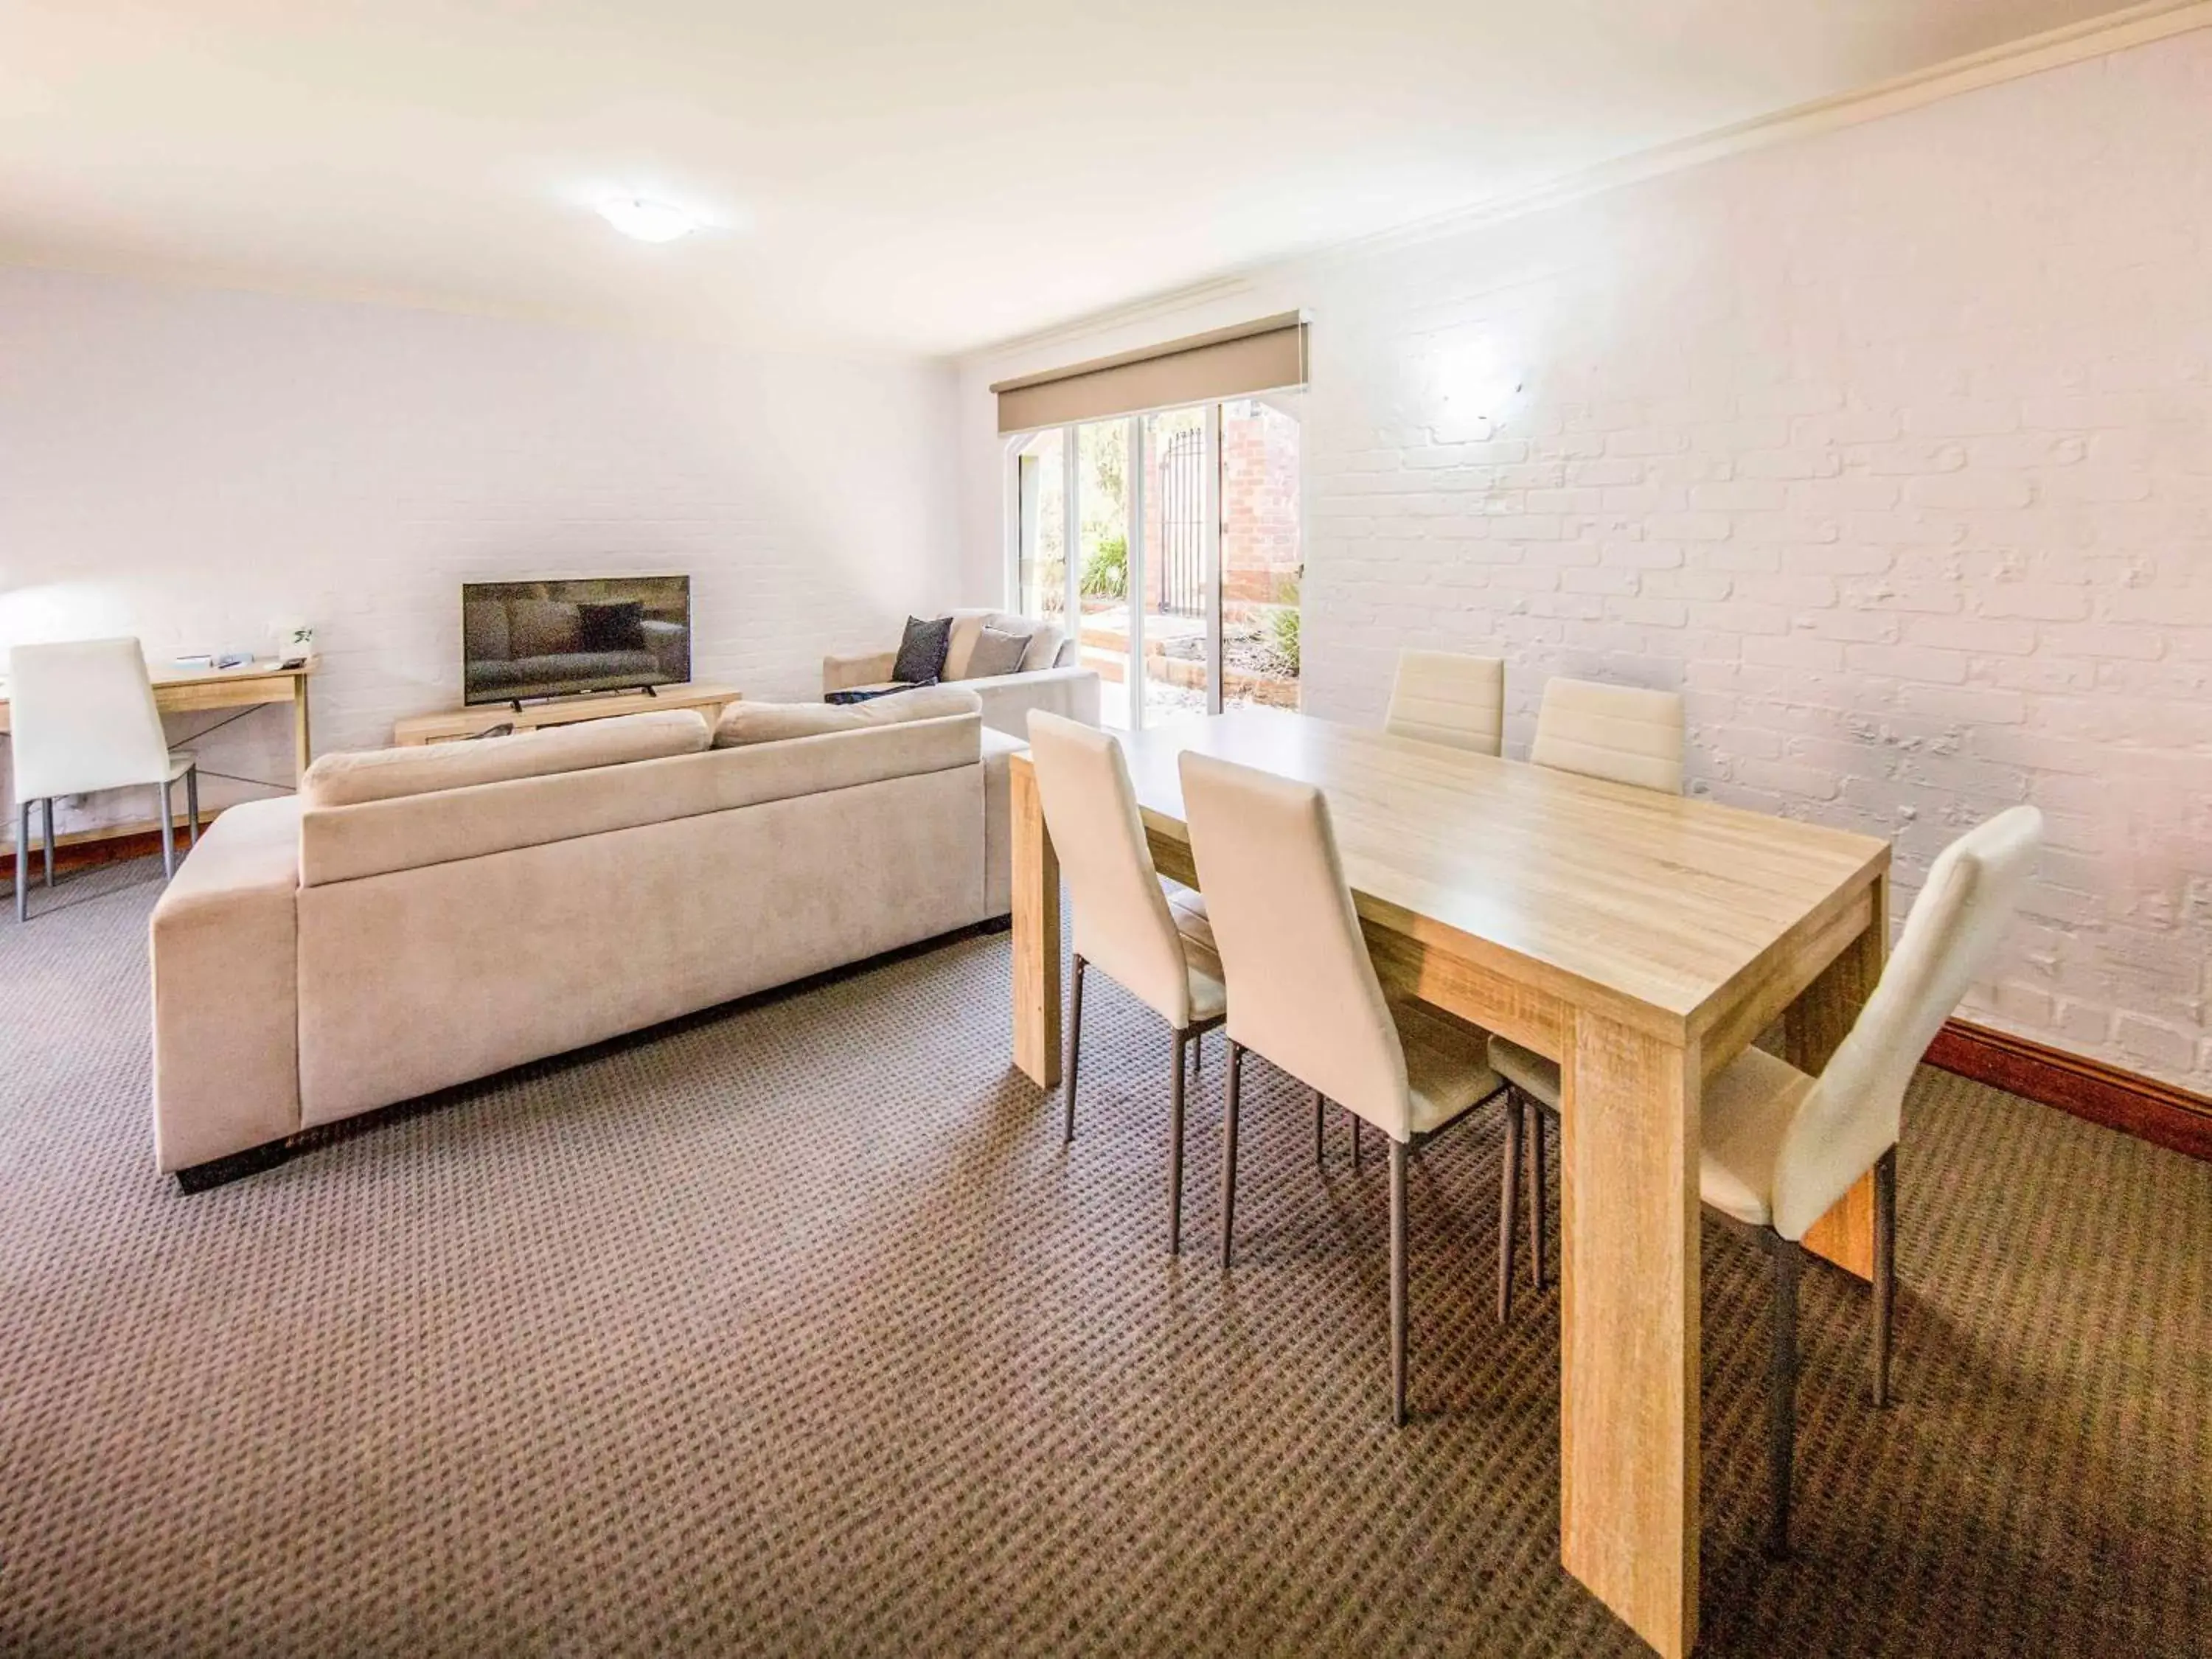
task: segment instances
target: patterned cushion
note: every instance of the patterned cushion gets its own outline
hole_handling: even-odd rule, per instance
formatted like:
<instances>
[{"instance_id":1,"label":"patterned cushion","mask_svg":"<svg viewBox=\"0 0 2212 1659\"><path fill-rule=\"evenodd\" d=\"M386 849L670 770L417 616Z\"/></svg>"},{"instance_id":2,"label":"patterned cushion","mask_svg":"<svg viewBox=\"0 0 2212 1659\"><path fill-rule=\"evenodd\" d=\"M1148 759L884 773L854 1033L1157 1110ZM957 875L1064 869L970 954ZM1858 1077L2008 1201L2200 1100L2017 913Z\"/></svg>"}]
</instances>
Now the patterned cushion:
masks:
<instances>
[{"instance_id":1,"label":"patterned cushion","mask_svg":"<svg viewBox=\"0 0 2212 1659\"><path fill-rule=\"evenodd\" d=\"M916 682L894 680L846 688L825 693L823 702L829 705L840 706L857 704L908 690L936 685L939 682L934 678Z\"/></svg>"},{"instance_id":2,"label":"patterned cushion","mask_svg":"<svg viewBox=\"0 0 2212 1659\"><path fill-rule=\"evenodd\" d=\"M890 678L910 686L935 682L943 674L954 619L949 614L929 622L909 617Z\"/></svg>"},{"instance_id":3,"label":"patterned cushion","mask_svg":"<svg viewBox=\"0 0 2212 1659\"><path fill-rule=\"evenodd\" d=\"M985 627L979 631L968 659L964 678L975 679L1020 672L1032 640L1029 635Z\"/></svg>"}]
</instances>

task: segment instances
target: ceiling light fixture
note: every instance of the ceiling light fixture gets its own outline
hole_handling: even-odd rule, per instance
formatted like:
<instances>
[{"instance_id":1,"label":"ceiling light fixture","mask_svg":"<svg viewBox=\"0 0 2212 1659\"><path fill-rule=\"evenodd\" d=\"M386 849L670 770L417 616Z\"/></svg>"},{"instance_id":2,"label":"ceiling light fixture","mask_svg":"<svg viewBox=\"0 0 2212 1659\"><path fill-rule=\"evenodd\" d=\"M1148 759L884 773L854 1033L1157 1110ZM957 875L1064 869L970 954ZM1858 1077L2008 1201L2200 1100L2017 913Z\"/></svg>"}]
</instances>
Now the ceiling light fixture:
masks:
<instances>
[{"instance_id":1,"label":"ceiling light fixture","mask_svg":"<svg viewBox=\"0 0 2212 1659\"><path fill-rule=\"evenodd\" d=\"M657 243L676 240L702 228L703 222L685 210L665 204L635 198L612 198L599 203L599 211L616 229L637 240Z\"/></svg>"}]
</instances>

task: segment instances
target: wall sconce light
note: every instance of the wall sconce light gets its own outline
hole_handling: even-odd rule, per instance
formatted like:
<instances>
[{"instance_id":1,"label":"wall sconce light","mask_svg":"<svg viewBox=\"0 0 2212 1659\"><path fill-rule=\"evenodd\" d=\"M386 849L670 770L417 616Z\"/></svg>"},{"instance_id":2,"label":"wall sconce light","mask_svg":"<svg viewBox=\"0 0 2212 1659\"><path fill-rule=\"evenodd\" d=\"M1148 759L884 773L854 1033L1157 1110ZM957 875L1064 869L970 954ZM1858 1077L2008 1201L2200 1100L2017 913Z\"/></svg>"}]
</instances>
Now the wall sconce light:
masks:
<instances>
[{"instance_id":1,"label":"wall sconce light","mask_svg":"<svg viewBox=\"0 0 2212 1659\"><path fill-rule=\"evenodd\" d=\"M1525 383L1522 373L1505 361L1491 337L1470 333L1440 342L1431 353L1431 384L1440 412L1436 425L1439 437L1448 434L1461 438L1485 436L1500 422Z\"/></svg>"}]
</instances>

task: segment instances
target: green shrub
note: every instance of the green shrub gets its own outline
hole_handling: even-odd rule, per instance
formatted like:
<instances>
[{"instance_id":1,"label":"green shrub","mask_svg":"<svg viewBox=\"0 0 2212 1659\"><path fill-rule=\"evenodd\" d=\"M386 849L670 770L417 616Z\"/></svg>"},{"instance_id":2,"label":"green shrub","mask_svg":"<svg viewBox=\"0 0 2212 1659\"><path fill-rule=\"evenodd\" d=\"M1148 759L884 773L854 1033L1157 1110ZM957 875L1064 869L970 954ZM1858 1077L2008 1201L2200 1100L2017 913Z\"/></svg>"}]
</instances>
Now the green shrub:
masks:
<instances>
[{"instance_id":1,"label":"green shrub","mask_svg":"<svg viewBox=\"0 0 2212 1659\"><path fill-rule=\"evenodd\" d=\"M1127 583L1127 549L1125 537L1102 538L1085 562L1079 578L1079 592L1087 596L1118 599L1126 597Z\"/></svg>"},{"instance_id":2,"label":"green shrub","mask_svg":"<svg viewBox=\"0 0 2212 1659\"><path fill-rule=\"evenodd\" d=\"M1269 634L1274 648L1285 662L1291 675L1296 677L1301 672L1300 635L1302 613L1297 608L1284 607L1271 611L1268 619Z\"/></svg>"}]
</instances>

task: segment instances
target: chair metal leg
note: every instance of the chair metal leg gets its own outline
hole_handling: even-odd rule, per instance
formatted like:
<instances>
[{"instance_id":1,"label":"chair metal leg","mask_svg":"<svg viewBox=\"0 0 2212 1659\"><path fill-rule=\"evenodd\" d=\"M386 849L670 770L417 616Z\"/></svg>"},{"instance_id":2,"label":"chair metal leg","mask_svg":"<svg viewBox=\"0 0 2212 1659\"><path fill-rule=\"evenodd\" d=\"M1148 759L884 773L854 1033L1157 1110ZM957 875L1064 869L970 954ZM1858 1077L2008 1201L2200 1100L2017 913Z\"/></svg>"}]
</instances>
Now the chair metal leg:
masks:
<instances>
[{"instance_id":1,"label":"chair metal leg","mask_svg":"<svg viewBox=\"0 0 2212 1659\"><path fill-rule=\"evenodd\" d=\"M1064 1144L1072 1143L1075 1131L1075 1105L1083 991L1085 963L1081 954L1073 956L1070 1010L1064 1070Z\"/></svg>"},{"instance_id":2,"label":"chair metal leg","mask_svg":"<svg viewBox=\"0 0 2212 1659\"><path fill-rule=\"evenodd\" d=\"M1390 1315L1392 1355L1392 1420L1395 1427L1402 1427L1406 1419L1407 1336L1407 1146L1395 1138L1389 1140L1390 1238L1391 1262Z\"/></svg>"},{"instance_id":3,"label":"chair metal leg","mask_svg":"<svg viewBox=\"0 0 2212 1659\"><path fill-rule=\"evenodd\" d=\"M1788 1557L1795 1433L1795 1400L1798 1368L1796 1331L1798 1279L1804 1253L1800 1245L1770 1233L1769 1248L1773 1260L1774 1320L1770 1372L1769 1460L1770 1468L1770 1512L1765 1551L1771 1559L1782 1560Z\"/></svg>"},{"instance_id":4,"label":"chair metal leg","mask_svg":"<svg viewBox=\"0 0 2212 1659\"><path fill-rule=\"evenodd\" d=\"M1314 1146L1316 1168L1325 1167L1325 1121L1326 1100L1319 1090L1314 1090L1313 1094L1314 1123Z\"/></svg>"},{"instance_id":5,"label":"chair metal leg","mask_svg":"<svg viewBox=\"0 0 2212 1659\"><path fill-rule=\"evenodd\" d=\"M30 830L32 802L19 802L19 818L15 845L15 882L18 923L27 921L27 897L30 878Z\"/></svg>"},{"instance_id":6,"label":"chair metal leg","mask_svg":"<svg viewBox=\"0 0 2212 1659\"><path fill-rule=\"evenodd\" d=\"M1220 1231L1220 1263L1224 1271L1231 1263L1238 1123L1243 1048L1232 1039L1229 1043L1228 1073L1224 1125L1224 1150L1221 1175Z\"/></svg>"},{"instance_id":7,"label":"chair metal leg","mask_svg":"<svg viewBox=\"0 0 2212 1659\"><path fill-rule=\"evenodd\" d=\"M1203 1066L1203 1032L1194 1033L1191 1038L1192 1057L1192 1068L1194 1074L1202 1075Z\"/></svg>"},{"instance_id":8,"label":"chair metal leg","mask_svg":"<svg viewBox=\"0 0 2212 1659\"><path fill-rule=\"evenodd\" d=\"M1893 1146L1875 1165L1875 1225L1872 1298L1873 1398L1875 1407L1887 1407L1889 1397L1889 1376L1894 1295L1895 1150Z\"/></svg>"},{"instance_id":9,"label":"chair metal leg","mask_svg":"<svg viewBox=\"0 0 2212 1659\"><path fill-rule=\"evenodd\" d=\"M1516 1091L1509 1091L1504 1105L1504 1144L1501 1164L1501 1178L1498 1300L1498 1319L1502 1325L1510 1321L1524 1115L1527 1109Z\"/></svg>"},{"instance_id":10,"label":"chair metal leg","mask_svg":"<svg viewBox=\"0 0 2212 1659\"><path fill-rule=\"evenodd\" d=\"M44 885L50 890L54 886L56 843L54 823L54 802L49 798L41 801L44 878Z\"/></svg>"},{"instance_id":11,"label":"chair metal leg","mask_svg":"<svg viewBox=\"0 0 2212 1659\"><path fill-rule=\"evenodd\" d=\"M1355 1172L1359 1171L1362 1166L1363 1139L1362 1135L1362 1121L1356 1113L1347 1111L1346 1115L1349 1120L1352 1150L1352 1163Z\"/></svg>"},{"instance_id":12,"label":"chair metal leg","mask_svg":"<svg viewBox=\"0 0 2212 1659\"><path fill-rule=\"evenodd\" d=\"M174 878L175 860L173 815L173 799L170 782L165 781L157 786L158 812L165 881Z\"/></svg>"},{"instance_id":13,"label":"chair metal leg","mask_svg":"<svg viewBox=\"0 0 2212 1659\"><path fill-rule=\"evenodd\" d=\"M1528 1110L1529 1128L1530 1202L1528 1218L1532 1282L1540 1290L1547 1281L1545 1251L1547 1157L1546 1151L1546 1113L1540 1106L1532 1103Z\"/></svg>"},{"instance_id":14,"label":"chair metal leg","mask_svg":"<svg viewBox=\"0 0 2212 1659\"><path fill-rule=\"evenodd\" d=\"M188 817L188 847L196 848L200 813L198 773L196 764L187 769L185 775Z\"/></svg>"},{"instance_id":15,"label":"chair metal leg","mask_svg":"<svg viewBox=\"0 0 2212 1659\"><path fill-rule=\"evenodd\" d=\"M1170 1255L1179 1255L1183 1164L1186 1087L1186 1053L1182 1033L1177 1032L1175 1039L1170 1095Z\"/></svg>"}]
</instances>

